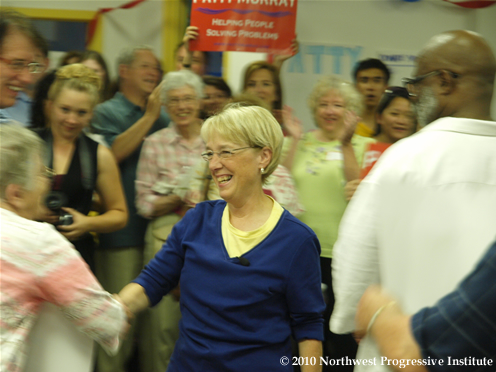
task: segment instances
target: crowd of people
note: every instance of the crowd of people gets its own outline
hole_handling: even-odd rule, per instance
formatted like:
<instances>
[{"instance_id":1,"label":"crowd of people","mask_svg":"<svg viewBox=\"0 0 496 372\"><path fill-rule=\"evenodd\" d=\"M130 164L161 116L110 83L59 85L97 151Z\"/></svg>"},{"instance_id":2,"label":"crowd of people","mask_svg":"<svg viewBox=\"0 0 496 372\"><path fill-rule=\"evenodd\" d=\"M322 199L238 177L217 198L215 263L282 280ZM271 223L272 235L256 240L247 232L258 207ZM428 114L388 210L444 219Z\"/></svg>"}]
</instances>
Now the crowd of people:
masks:
<instances>
[{"instance_id":1,"label":"crowd of people","mask_svg":"<svg viewBox=\"0 0 496 372\"><path fill-rule=\"evenodd\" d=\"M0 26L1 246L2 371L22 371L28 351L24 345L43 302L58 304L79 329L100 343L94 367L98 372L173 371L352 371L354 363L322 364L321 360L381 359L377 347L390 358L457 357L496 358L496 273L493 249L456 291L435 304L469 273L496 235L496 123L491 121L490 110L496 67L495 55L480 35L465 31L446 32L433 38L417 59L414 78L405 78L405 87L389 86L391 71L379 59L369 58L356 64L351 82L338 76L323 76L306 96L316 129L306 132L291 108L284 105L280 68L290 55L276 56L274 63L254 62L245 67L241 92L235 95L222 78L205 75L208 53L189 51L189 40L197 38L198 28L190 26L176 52L176 71L164 73L155 52L145 44L126 48L118 56L118 80L112 84L105 59L96 51L68 52L54 71L48 71L48 45L28 19L18 13L1 10ZM295 356L318 362L294 366L281 360ZM474 307L470 297L482 311L472 311L468 320L462 315ZM456 341L437 335L447 331Z\"/></svg>"}]
</instances>

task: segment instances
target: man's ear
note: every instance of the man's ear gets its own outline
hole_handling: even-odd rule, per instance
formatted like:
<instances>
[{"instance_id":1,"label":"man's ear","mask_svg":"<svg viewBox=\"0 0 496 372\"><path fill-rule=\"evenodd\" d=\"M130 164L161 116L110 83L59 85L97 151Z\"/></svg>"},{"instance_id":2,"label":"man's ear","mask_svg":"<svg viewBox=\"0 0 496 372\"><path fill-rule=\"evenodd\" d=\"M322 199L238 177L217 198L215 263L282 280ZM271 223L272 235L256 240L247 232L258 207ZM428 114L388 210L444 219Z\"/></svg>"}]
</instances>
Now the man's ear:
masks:
<instances>
[{"instance_id":1,"label":"man's ear","mask_svg":"<svg viewBox=\"0 0 496 372\"><path fill-rule=\"evenodd\" d=\"M124 64L120 64L118 68L118 73L120 78L124 78L125 79L127 78L127 74L129 66L128 66Z\"/></svg>"},{"instance_id":2,"label":"man's ear","mask_svg":"<svg viewBox=\"0 0 496 372\"><path fill-rule=\"evenodd\" d=\"M442 70L439 75L439 94L442 95L448 95L452 94L455 90L456 89L457 79L449 72L445 70Z\"/></svg>"}]
</instances>

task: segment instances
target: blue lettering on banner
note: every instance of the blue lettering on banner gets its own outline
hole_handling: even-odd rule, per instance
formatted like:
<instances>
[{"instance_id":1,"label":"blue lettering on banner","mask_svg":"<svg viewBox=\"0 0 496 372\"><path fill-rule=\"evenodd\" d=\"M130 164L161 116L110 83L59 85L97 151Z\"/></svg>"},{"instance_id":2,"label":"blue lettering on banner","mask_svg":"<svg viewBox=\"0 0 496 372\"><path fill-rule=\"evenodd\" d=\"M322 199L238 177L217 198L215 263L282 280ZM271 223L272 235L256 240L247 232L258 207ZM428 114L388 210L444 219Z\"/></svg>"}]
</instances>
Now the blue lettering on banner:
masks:
<instances>
[{"instance_id":1,"label":"blue lettering on banner","mask_svg":"<svg viewBox=\"0 0 496 372\"><path fill-rule=\"evenodd\" d=\"M321 68L321 57L324 53L325 49L325 47L320 45L310 45L305 47L306 51L307 52L305 53L313 56L313 69L314 73L320 74Z\"/></svg>"},{"instance_id":2,"label":"blue lettering on banner","mask_svg":"<svg viewBox=\"0 0 496 372\"><path fill-rule=\"evenodd\" d=\"M307 73L306 69L310 68L310 72L316 74L323 74L323 56L332 56L332 71L329 73L338 74L342 74L343 58L349 58L349 63L352 68L359 60L363 47L359 46L352 47L336 46L312 45L302 45L299 53L288 60L288 73ZM306 66L305 62L306 56L310 56L311 66Z\"/></svg>"},{"instance_id":3,"label":"blue lettering on banner","mask_svg":"<svg viewBox=\"0 0 496 372\"><path fill-rule=\"evenodd\" d=\"M412 54L379 54L379 59L385 63L389 66L397 66L412 67L416 59L416 56Z\"/></svg>"},{"instance_id":4,"label":"blue lettering on banner","mask_svg":"<svg viewBox=\"0 0 496 372\"><path fill-rule=\"evenodd\" d=\"M334 47L326 47L326 51L328 51L329 52L325 54L328 54L334 57L333 60L333 72L334 70L336 74L341 74L341 60L344 55L345 48L336 46L332 46Z\"/></svg>"}]
</instances>

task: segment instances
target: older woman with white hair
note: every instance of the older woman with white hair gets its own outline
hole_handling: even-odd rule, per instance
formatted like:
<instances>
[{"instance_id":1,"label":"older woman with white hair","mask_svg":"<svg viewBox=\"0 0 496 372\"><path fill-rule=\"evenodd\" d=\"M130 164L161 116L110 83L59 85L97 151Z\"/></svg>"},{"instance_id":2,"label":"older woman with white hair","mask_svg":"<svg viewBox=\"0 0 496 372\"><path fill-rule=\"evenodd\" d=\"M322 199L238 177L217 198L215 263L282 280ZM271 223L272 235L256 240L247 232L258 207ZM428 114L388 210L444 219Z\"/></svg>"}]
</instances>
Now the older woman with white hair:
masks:
<instances>
[{"instance_id":1,"label":"older woman with white hair","mask_svg":"<svg viewBox=\"0 0 496 372\"><path fill-rule=\"evenodd\" d=\"M138 213L147 218L155 218L178 211L183 206L179 193L183 184L178 184L186 170L196 163L205 147L204 143L200 136L201 122L199 118L201 100L203 93L203 82L197 75L187 70L182 70L168 73L161 84L161 99L171 119L169 127L159 131L146 138L141 152L137 170L136 190L137 194L136 204Z\"/></svg>"},{"instance_id":2,"label":"older woman with white hair","mask_svg":"<svg viewBox=\"0 0 496 372\"><path fill-rule=\"evenodd\" d=\"M202 126L201 133L208 149L201 155L209 164L210 171L223 199L200 203L175 225L166 243L135 281L119 292L122 299L136 313L158 303L181 280L181 312L180 333L168 371L292 371L291 336L298 340L300 355L310 362L302 366L302 371L320 371L321 341L323 337L322 313L324 306L320 283L319 257L320 251L318 240L313 232L263 192L262 185L278 165L283 139L281 127L269 111L260 107L246 107L232 106L207 120Z\"/></svg>"},{"instance_id":3,"label":"older woman with white hair","mask_svg":"<svg viewBox=\"0 0 496 372\"><path fill-rule=\"evenodd\" d=\"M199 118L203 87L203 82L199 76L188 70L167 73L161 85L161 99L171 119L169 127L156 132L146 139L142 148L137 168L136 191L136 205L138 213L153 220L149 223L145 239L144 262L148 262L160 248L174 226L181 218L187 209L182 199L188 187L189 174L200 159L200 155L206 146L200 136L201 122ZM178 299L178 289L168 295L160 305L150 310L148 315L143 319L143 329L146 336L141 341L141 347L145 355L142 365L145 370L162 371L166 370L179 333L178 323L181 316Z\"/></svg>"},{"instance_id":4,"label":"older woman with white hair","mask_svg":"<svg viewBox=\"0 0 496 372\"><path fill-rule=\"evenodd\" d=\"M323 77L317 84L308 98L308 102L314 118L317 130L303 134L295 119L286 112L285 117L292 138L288 146L288 152L283 163L292 173L299 196L305 210L298 218L312 228L318 237L322 247L321 258L322 282L327 285L328 304L325 315L326 323L326 340L327 348L333 350L329 356L333 358L348 357L353 358L357 345L351 337L330 334L328 323L334 304L334 298L332 290L331 263L333 245L337 238L339 224L347 205L344 189L346 182L359 178L360 165L367 144L375 140L353 135L356 126L357 116L361 113L363 105L361 96L351 83L347 82L336 76Z\"/></svg>"},{"instance_id":5,"label":"older woman with white hair","mask_svg":"<svg viewBox=\"0 0 496 372\"><path fill-rule=\"evenodd\" d=\"M0 304L2 320L0 326L0 348L2 352L0 371L22 371L29 351L26 346L28 338L42 308L43 303L49 302L59 307L78 329L101 344L108 353L115 354L119 346L119 335L126 327L126 314L118 299L104 291L72 244L51 225L34 221L40 214L43 201L50 187L50 178L53 174L42 163L44 144L38 136L27 129L12 125L1 125L0 130L0 214L1 247Z\"/></svg>"}]
</instances>

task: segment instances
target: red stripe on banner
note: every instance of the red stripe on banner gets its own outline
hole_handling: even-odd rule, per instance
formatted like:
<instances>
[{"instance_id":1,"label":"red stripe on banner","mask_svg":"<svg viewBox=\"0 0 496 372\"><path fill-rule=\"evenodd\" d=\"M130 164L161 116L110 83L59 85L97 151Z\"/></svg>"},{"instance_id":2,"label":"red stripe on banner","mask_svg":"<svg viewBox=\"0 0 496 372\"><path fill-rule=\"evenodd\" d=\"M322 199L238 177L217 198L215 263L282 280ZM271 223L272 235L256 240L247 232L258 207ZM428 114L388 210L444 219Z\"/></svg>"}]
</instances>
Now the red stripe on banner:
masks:
<instances>
[{"instance_id":1,"label":"red stripe on banner","mask_svg":"<svg viewBox=\"0 0 496 372\"><path fill-rule=\"evenodd\" d=\"M475 9L480 8L485 8L495 4L496 2L496 1L484 0L472 0L460 1L446 0L442 0L465 8Z\"/></svg>"},{"instance_id":2,"label":"red stripe on banner","mask_svg":"<svg viewBox=\"0 0 496 372\"><path fill-rule=\"evenodd\" d=\"M94 36L95 31L101 14L107 13L116 9L129 9L134 7L147 0L134 0L127 3L117 7L111 8L100 8L95 15L93 19L89 22L87 31L86 46L90 44Z\"/></svg>"}]
</instances>

